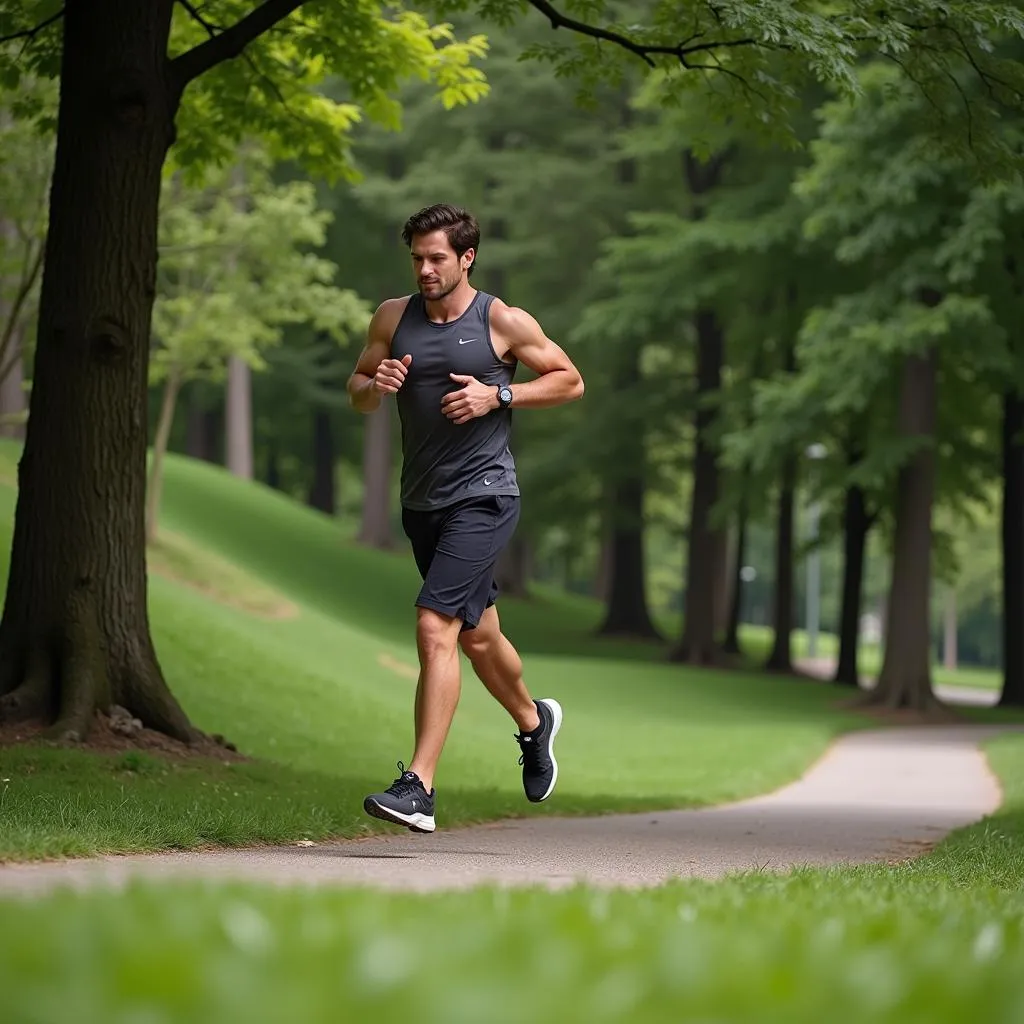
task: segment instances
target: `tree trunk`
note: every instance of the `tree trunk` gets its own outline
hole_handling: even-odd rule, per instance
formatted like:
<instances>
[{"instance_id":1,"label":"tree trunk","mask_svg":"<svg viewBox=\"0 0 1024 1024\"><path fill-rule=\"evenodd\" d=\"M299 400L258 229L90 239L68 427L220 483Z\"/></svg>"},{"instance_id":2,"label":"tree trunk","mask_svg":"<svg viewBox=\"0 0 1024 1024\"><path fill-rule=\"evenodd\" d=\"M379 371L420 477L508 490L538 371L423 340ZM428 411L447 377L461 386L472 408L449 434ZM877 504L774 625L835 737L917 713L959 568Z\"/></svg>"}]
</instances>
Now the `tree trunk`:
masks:
<instances>
[{"instance_id":1,"label":"tree trunk","mask_svg":"<svg viewBox=\"0 0 1024 1024\"><path fill-rule=\"evenodd\" d=\"M528 586L531 574L531 556L530 545L525 537L516 535L500 555L495 570L497 583L503 594L526 600L529 596Z\"/></svg>"},{"instance_id":2,"label":"tree trunk","mask_svg":"<svg viewBox=\"0 0 1024 1024\"><path fill-rule=\"evenodd\" d=\"M612 548L613 542L613 532L610 525L611 519L611 513L609 509L605 514L601 527L601 533L597 567L595 575L594 588L594 598L606 604L610 595L610 587L612 560L614 556Z\"/></svg>"},{"instance_id":3,"label":"tree trunk","mask_svg":"<svg viewBox=\"0 0 1024 1024\"><path fill-rule=\"evenodd\" d=\"M739 509L735 557L732 567L732 582L729 613L725 639L723 643L724 652L737 655L741 653L739 634L741 619L743 588L742 572L745 560L746 538L749 512L746 498L744 496Z\"/></svg>"},{"instance_id":4,"label":"tree trunk","mask_svg":"<svg viewBox=\"0 0 1024 1024\"><path fill-rule=\"evenodd\" d=\"M936 475L934 444L937 394L937 353L933 348L921 356L908 356L903 364L900 399L900 431L905 438L919 438L927 442L900 470L897 483L896 518L886 630L887 641L883 664L876 686L867 701L889 707L922 710L938 705L931 686L930 597L932 540L932 512Z\"/></svg>"},{"instance_id":5,"label":"tree trunk","mask_svg":"<svg viewBox=\"0 0 1024 1024\"><path fill-rule=\"evenodd\" d=\"M199 400L194 383L189 392L185 438L186 454L192 458L217 464L222 463L218 452L220 435L221 415L219 411L204 408Z\"/></svg>"},{"instance_id":6,"label":"tree trunk","mask_svg":"<svg viewBox=\"0 0 1024 1024\"><path fill-rule=\"evenodd\" d=\"M21 351L21 328L15 328L4 356L11 369L0 381L0 437L19 440L25 437L25 414L27 410L27 399L23 388L24 382L24 372Z\"/></svg>"},{"instance_id":7,"label":"tree trunk","mask_svg":"<svg viewBox=\"0 0 1024 1024\"><path fill-rule=\"evenodd\" d=\"M854 687L859 687L858 647L859 643L861 606L866 547L871 524L863 490L857 486L851 486L846 489L844 509L844 557L840 621L839 656L834 678L835 682Z\"/></svg>"},{"instance_id":8,"label":"tree trunk","mask_svg":"<svg viewBox=\"0 0 1024 1024\"><path fill-rule=\"evenodd\" d=\"M7 592L0 628L0 689L4 719L45 717L56 722L51 735L75 740L86 736L95 710L119 703L149 726L188 741L199 737L164 682L154 651L148 624L145 533L149 332L156 277L157 219L162 167L172 136L177 98L168 79L166 55L173 0L80 0L65 7L57 139L29 421L22 458Z\"/></svg>"},{"instance_id":9,"label":"tree trunk","mask_svg":"<svg viewBox=\"0 0 1024 1024\"><path fill-rule=\"evenodd\" d=\"M958 622L956 592L954 587L950 586L947 590L943 621L943 667L949 671L955 671L958 664Z\"/></svg>"},{"instance_id":10,"label":"tree trunk","mask_svg":"<svg viewBox=\"0 0 1024 1024\"><path fill-rule=\"evenodd\" d=\"M684 627L681 641L672 653L672 659L695 665L709 665L718 662L719 650L716 643L714 607L715 583L715 538L710 519L719 495L719 474L716 454L710 439L716 413L705 403L719 389L724 348L722 332L714 311L701 310L696 316L697 350L696 438L693 471L690 523L688 538L684 609Z\"/></svg>"},{"instance_id":11,"label":"tree trunk","mask_svg":"<svg viewBox=\"0 0 1024 1024\"><path fill-rule=\"evenodd\" d=\"M386 550L392 547L391 514L391 466L392 408L391 403L385 401L373 412L365 415L363 455L363 469L364 489L361 524L358 540L363 545Z\"/></svg>"},{"instance_id":12,"label":"tree trunk","mask_svg":"<svg viewBox=\"0 0 1024 1024\"><path fill-rule=\"evenodd\" d=\"M247 363L233 354L229 357L225 407L226 463L229 472L242 479L251 480L254 474L254 460L251 369Z\"/></svg>"},{"instance_id":13,"label":"tree trunk","mask_svg":"<svg viewBox=\"0 0 1024 1024\"><path fill-rule=\"evenodd\" d=\"M728 529L715 530L714 569L714 578L715 582L713 607L714 634L716 638L723 635L727 630L731 603L733 563L733 543Z\"/></svg>"},{"instance_id":14,"label":"tree trunk","mask_svg":"<svg viewBox=\"0 0 1024 1024\"><path fill-rule=\"evenodd\" d=\"M160 501L162 486L162 468L172 427L175 407L182 380L177 372L171 372L166 381L154 440L146 507L146 542L151 545L155 540L158 532L158 522Z\"/></svg>"},{"instance_id":15,"label":"tree trunk","mask_svg":"<svg viewBox=\"0 0 1024 1024\"><path fill-rule=\"evenodd\" d=\"M999 704L1005 706L1024 706L1024 399L1014 391L1008 391L1003 398L1002 456L1003 474L1002 523L1002 595L1003 683Z\"/></svg>"},{"instance_id":16,"label":"tree trunk","mask_svg":"<svg viewBox=\"0 0 1024 1024\"><path fill-rule=\"evenodd\" d=\"M769 671L788 673L793 672L791 645L793 622L794 576L794 511L797 464L795 455L785 457L781 474L775 556L775 578L773 608L773 646L765 667Z\"/></svg>"},{"instance_id":17,"label":"tree trunk","mask_svg":"<svg viewBox=\"0 0 1024 1024\"><path fill-rule=\"evenodd\" d=\"M316 409L313 414L313 477L306 503L311 507L333 516L336 511L336 458L333 429L330 412L323 409Z\"/></svg>"},{"instance_id":18,"label":"tree trunk","mask_svg":"<svg viewBox=\"0 0 1024 1024\"><path fill-rule=\"evenodd\" d=\"M599 635L611 635L658 638L659 634L649 614L646 590L643 514L644 484L639 472L611 484L612 516L607 603L604 618L598 630ZM637 462L631 460L630 465L636 466Z\"/></svg>"}]
</instances>

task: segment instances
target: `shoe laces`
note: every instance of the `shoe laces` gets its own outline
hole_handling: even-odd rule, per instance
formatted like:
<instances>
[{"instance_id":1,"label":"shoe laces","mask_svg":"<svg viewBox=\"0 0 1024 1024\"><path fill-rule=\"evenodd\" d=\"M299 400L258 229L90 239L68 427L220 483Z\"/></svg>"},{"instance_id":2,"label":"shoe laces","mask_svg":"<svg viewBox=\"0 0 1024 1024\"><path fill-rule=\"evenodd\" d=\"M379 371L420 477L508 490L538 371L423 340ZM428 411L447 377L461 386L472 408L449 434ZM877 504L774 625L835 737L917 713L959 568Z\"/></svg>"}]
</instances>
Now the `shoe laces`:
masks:
<instances>
[{"instance_id":1,"label":"shoe laces","mask_svg":"<svg viewBox=\"0 0 1024 1024\"><path fill-rule=\"evenodd\" d=\"M539 768L540 748L536 740L531 736L527 734L517 733L515 737L521 748L522 752L518 762L519 765L524 765L528 763L530 770Z\"/></svg>"},{"instance_id":2,"label":"shoe laces","mask_svg":"<svg viewBox=\"0 0 1024 1024\"><path fill-rule=\"evenodd\" d=\"M399 775L388 789L387 792L395 797L400 798L425 790L417 775L405 769L404 762L398 761Z\"/></svg>"}]
</instances>

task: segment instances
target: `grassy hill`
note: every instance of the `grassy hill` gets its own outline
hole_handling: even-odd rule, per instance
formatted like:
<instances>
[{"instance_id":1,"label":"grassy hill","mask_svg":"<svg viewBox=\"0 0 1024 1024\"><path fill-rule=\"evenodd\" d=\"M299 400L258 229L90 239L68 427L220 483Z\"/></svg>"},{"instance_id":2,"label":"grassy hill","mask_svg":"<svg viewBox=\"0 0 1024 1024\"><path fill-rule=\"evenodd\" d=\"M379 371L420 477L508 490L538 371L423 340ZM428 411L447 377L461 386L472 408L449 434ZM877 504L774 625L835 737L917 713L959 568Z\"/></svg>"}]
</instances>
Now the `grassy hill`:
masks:
<instances>
[{"instance_id":1,"label":"grassy hill","mask_svg":"<svg viewBox=\"0 0 1024 1024\"><path fill-rule=\"evenodd\" d=\"M0 856L15 857L288 840L374 831L389 827L364 818L361 796L390 782L398 761L411 758L411 706L416 674L413 601L419 579L403 545L392 555L360 549L332 520L258 484L240 482L217 467L171 456L168 461L161 541L150 554L151 616L156 649L170 685L199 727L228 737L252 762L200 764L130 752L106 756L34 746L0 749L3 813L0 817ZM628 808L685 806L743 797L775 787L798 775L852 719L830 708L837 694L825 685L757 676L691 672L664 663L656 646L594 639L599 608L591 602L546 593L528 602L502 601L505 629L525 654L527 681L536 695L556 695L567 711L559 748L561 772L556 798L538 808L526 803L522 793L513 725L464 664L463 697L437 778L439 827L510 814L597 813ZM9 553L17 448L0 447L0 560Z\"/></svg>"}]
</instances>

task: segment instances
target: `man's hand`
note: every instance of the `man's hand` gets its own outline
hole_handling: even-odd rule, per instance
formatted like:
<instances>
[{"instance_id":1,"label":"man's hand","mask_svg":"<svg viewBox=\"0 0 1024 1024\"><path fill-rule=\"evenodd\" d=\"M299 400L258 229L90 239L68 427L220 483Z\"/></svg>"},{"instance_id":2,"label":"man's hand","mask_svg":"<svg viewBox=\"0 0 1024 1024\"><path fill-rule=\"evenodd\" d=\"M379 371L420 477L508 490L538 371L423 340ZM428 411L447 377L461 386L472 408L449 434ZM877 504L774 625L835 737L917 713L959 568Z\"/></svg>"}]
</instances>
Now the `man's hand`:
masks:
<instances>
[{"instance_id":1,"label":"man's hand","mask_svg":"<svg viewBox=\"0 0 1024 1024\"><path fill-rule=\"evenodd\" d=\"M408 353L401 360L390 358L382 360L373 379L373 388L383 393L396 393L402 386L406 378L409 366L413 357Z\"/></svg>"},{"instance_id":2,"label":"man's hand","mask_svg":"<svg viewBox=\"0 0 1024 1024\"><path fill-rule=\"evenodd\" d=\"M460 424L484 415L498 407L497 390L495 386L485 385L472 376L453 374L449 374L453 381L465 385L462 390L449 393L442 398L442 408L445 415L454 423Z\"/></svg>"}]
</instances>

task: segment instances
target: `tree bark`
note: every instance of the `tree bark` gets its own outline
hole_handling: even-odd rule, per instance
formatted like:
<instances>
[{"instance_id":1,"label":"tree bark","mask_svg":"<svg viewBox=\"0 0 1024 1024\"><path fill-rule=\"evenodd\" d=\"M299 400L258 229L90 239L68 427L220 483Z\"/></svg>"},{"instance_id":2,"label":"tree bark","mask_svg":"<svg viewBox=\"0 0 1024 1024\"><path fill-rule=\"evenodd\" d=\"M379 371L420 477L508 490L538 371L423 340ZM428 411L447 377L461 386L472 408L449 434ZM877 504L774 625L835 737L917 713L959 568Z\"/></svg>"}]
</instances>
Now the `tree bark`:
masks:
<instances>
[{"instance_id":1,"label":"tree bark","mask_svg":"<svg viewBox=\"0 0 1024 1024\"><path fill-rule=\"evenodd\" d=\"M198 736L164 682L154 651L148 624L145 535L149 331L156 278L157 218L162 166L172 138L178 92L167 71L166 53L173 0L80 0L65 7L57 140L29 419L21 463L10 568L0 634L0 711L7 720L39 717L56 721L50 735L75 740L86 736L95 710L117 702L151 727L188 741Z\"/></svg>"},{"instance_id":2,"label":"tree bark","mask_svg":"<svg viewBox=\"0 0 1024 1024\"><path fill-rule=\"evenodd\" d=\"M797 468L796 455L787 455L784 461L781 474L775 552L775 578L773 608L773 646L765 667L769 671L788 673L793 672L791 645L793 622L794 576L794 511Z\"/></svg>"},{"instance_id":3,"label":"tree bark","mask_svg":"<svg viewBox=\"0 0 1024 1024\"><path fill-rule=\"evenodd\" d=\"M834 682L854 687L859 687L858 649L860 630L860 619L866 546L871 524L863 490L857 486L851 486L846 489L844 507L844 555L840 622L839 655L834 678Z\"/></svg>"},{"instance_id":4,"label":"tree bark","mask_svg":"<svg viewBox=\"0 0 1024 1024\"><path fill-rule=\"evenodd\" d=\"M939 704L932 691L931 674L930 607L932 535L932 514L936 474L934 444L937 395L937 352L933 348L922 355L907 357L903 365L900 398L900 432L906 438L920 438L926 442L900 470L897 483L896 520L887 619L885 656L877 684L866 700L892 708L926 710Z\"/></svg>"},{"instance_id":5,"label":"tree bark","mask_svg":"<svg viewBox=\"0 0 1024 1024\"><path fill-rule=\"evenodd\" d=\"M330 412L324 409L316 409L313 414L313 476L307 500L309 506L333 516L336 512L336 455L333 428Z\"/></svg>"},{"instance_id":6,"label":"tree bark","mask_svg":"<svg viewBox=\"0 0 1024 1024\"><path fill-rule=\"evenodd\" d=\"M731 654L741 654L739 631L741 620L743 589L742 571L745 559L746 540L749 511L745 495L741 502L738 517L738 527L734 561L732 567L732 584L730 598L730 605L725 639L723 643L723 652Z\"/></svg>"},{"instance_id":7,"label":"tree bark","mask_svg":"<svg viewBox=\"0 0 1024 1024\"><path fill-rule=\"evenodd\" d=\"M377 410L364 416L363 470L364 488L361 523L358 539L362 545L385 550L392 547L391 515L391 476L392 410L391 403L383 402Z\"/></svg>"},{"instance_id":8,"label":"tree bark","mask_svg":"<svg viewBox=\"0 0 1024 1024\"><path fill-rule=\"evenodd\" d=\"M157 537L160 500L162 487L162 469L172 427L175 407L182 380L177 372L170 372L166 381L154 439L146 507L146 544L152 544Z\"/></svg>"},{"instance_id":9,"label":"tree bark","mask_svg":"<svg viewBox=\"0 0 1024 1024\"><path fill-rule=\"evenodd\" d=\"M722 331L715 313L710 310L700 310L696 316L697 350L696 436L693 473L690 524L688 538L684 606L684 627L681 641L671 654L672 660L698 665L711 665L719 660L719 649L716 643L714 607L715 583L715 538L710 515L719 497L719 473L716 453L710 441L710 433L714 425L715 411L707 406L707 399L719 390L724 349Z\"/></svg>"},{"instance_id":10,"label":"tree bark","mask_svg":"<svg viewBox=\"0 0 1024 1024\"><path fill-rule=\"evenodd\" d=\"M1003 487L1001 532L1002 540L1002 599L1003 681L999 703L1003 706L1024 706L1024 399L1015 391L1009 390L1003 396L1002 450Z\"/></svg>"},{"instance_id":11,"label":"tree bark","mask_svg":"<svg viewBox=\"0 0 1024 1024\"><path fill-rule=\"evenodd\" d=\"M226 440L226 462L228 470L235 476L248 480L254 479L254 460L251 367L239 357L231 355L228 362L228 376L226 390L225 422Z\"/></svg>"}]
</instances>

